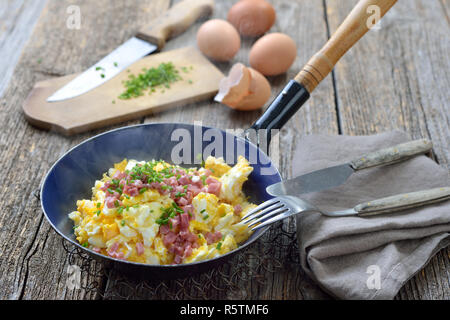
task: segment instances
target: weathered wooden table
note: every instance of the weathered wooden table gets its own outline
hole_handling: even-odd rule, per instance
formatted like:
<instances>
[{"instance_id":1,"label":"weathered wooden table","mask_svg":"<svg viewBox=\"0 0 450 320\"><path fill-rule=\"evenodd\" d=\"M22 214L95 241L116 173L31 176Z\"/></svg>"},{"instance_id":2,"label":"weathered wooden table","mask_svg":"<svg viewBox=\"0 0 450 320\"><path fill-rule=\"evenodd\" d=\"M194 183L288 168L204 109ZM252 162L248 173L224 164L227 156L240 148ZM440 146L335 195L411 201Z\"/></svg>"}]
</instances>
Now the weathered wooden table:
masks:
<instances>
[{"instance_id":1,"label":"weathered wooden table","mask_svg":"<svg viewBox=\"0 0 450 320\"><path fill-rule=\"evenodd\" d=\"M295 249L295 220L271 229L263 239L231 264L211 273L184 280L146 283L129 282L114 271L103 270L102 265L72 252L45 220L34 192L38 189L44 175L57 158L70 148L85 139L109 128L68 138L51 132L45 132L28 125L21 111L21 106L36 81L80 71L93 64L133 34L141 25L160 14L170 6L170 0L122 1L97 0L93 1L47 0L38 20L44 1L7 0L0 5L1 27L0 32L2 80L8 84L1 99L0 172L1 181L0 216L0 299L86 299L128 297L161 298L268 299L323 299L331 298L307 278L299 267ZM434 142L434 158L447 169L450 164L449 132L450 114L450 26L450 2L446 0L408 0L399 2L383 20L380 29L372 31L338 63L333 73L315 91L309 103L301 109L281 132L282 158L280 169L284 178L291 177L291 155L298 136L314 133L360 135L398 129L408 132L412 138L426 137ZM272 30L289 34L298 45L298 57L288 74L272 78L273 96L326 41L354 5L357 0L272 0L279 16ZM185 106L124 124L170 121L191 123L199 119L206 125L228 128L245 128L259 116L259 111L246 113L236 112L210 101ZM438 253L425 268L410 280L399 292L397 299L450 299L449 249ZM194 43L199 23L166 45L167 50ZM67 9L73 3L81 8L81 26L79 30L66 28ZM244 39L241 51L232 62L217 65L225 74L234 61L248 63L248 51L254 40ZM72 264L82 266L81 289L69 287L67 267ZM215 16L223 19L234 1L217 0ZM29 37L11 78L9 76L21 45Z\"/></svg>"}]
</instances>

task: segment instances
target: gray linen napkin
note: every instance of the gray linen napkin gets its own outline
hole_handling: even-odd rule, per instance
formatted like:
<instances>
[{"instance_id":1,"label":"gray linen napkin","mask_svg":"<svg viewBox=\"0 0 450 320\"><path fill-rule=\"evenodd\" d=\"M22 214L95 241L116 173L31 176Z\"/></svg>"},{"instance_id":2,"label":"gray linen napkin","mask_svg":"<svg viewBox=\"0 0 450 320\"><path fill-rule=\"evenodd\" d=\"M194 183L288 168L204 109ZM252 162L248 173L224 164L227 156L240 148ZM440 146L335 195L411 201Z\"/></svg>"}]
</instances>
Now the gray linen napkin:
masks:
<instances>
[{"instance_id":1,"label":"gray linen napkin","mask_svg":"<svg viewBox=\"0 0 450 320\"><path fill-rule=\"evenodd\" d=\"M450 244L450 201L398 212L368 217L345 217L335 218L323 216L318 213L305 213L297 216L297 230L302 268L324 289L339 299L392 299L404 283L428 263L430 259L436 252ZM450 185L449 172L437 164L431 159L423 155L401 163L368 169L355 173L342 185L329 190L301 195L302 198L323 209L330 210L350 208L362 202L397 194ZM363 154L410 140L404 132L395 131L371 136L336 136L314 135L307 136L300 140L294 155L293 176L347 162Z\"/></svg>"}]
</instances>

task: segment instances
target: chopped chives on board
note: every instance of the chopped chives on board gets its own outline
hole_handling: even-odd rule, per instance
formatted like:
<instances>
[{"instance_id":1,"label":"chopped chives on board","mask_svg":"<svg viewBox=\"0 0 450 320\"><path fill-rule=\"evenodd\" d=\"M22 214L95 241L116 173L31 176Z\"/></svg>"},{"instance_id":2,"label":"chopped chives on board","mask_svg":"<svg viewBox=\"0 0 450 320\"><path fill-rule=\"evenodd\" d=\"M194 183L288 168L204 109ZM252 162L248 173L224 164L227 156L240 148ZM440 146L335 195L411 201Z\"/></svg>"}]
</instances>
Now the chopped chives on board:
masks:
<instances>
[{"instance_id":1,"label":"chopped chives on board","mask_svg":"<svg viewBox=\"0 0 450 320\"><path fill-rule=\"evenodd\" d=\"M128 80L122 82L126 90L117 97L124 100L125 100L142 96L147 89L150 94L155 91L155 87L161 87L164 89L160 92L165 92L165 88L170 90L172 83L182 80L178 70L171 61L166 63L161 63L158 67L154 67L149 69L143 68L142 73L129 75ZM189 72L185 66L180 68L185 72Z\"/></svg>"}]
</instances>

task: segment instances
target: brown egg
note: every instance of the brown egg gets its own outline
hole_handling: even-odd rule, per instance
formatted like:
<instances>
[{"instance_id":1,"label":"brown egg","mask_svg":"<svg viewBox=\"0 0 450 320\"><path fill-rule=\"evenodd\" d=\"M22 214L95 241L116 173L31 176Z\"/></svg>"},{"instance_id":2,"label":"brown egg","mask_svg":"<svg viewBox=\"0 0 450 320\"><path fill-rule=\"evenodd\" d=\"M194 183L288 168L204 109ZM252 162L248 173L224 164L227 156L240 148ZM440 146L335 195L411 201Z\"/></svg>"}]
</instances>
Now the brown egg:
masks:
<instances>
[{"instance_id":1,"label":"brown egg","mask_svg":"<svg viewBox=\"0 0 450 320\"><path fill-rule=\"evenodd\" d=\"M264 75L271 76L281 74L288 70L295 60L297 52L295 43L288 35L280 33L271 33L262 37L255 42L250 51L249 58L251 67L262 73Z\"/></svg>"},{"instance_id":2,"label":"brown egg","mask_svg":"<svg viewBox=\"0 0 450 320\"><path fill-rule=\"evenodd\" d=\"M227 61L232 59L240 49L240 36L234 27L227 21L218 19L214 19L206 22L200 27L197 33L197 43L198 47L202 53L211 58L218 61Z\"/></svg>"},{"instance_id":3,"label":"brown egg","mask_svg":"<svg viewBox=\"0 0 450 320\"><path fill-rule=\"evenodd\" d=\"M242 36L258 36L263 34L269 30L275 22L276 14L274 9L271 4L264 0L241 0L231 7L226 18L238 31Z\"/></svg>"},{"instance_id":4,"label":"brown egg","mask_svg":"<svg viewBox=\"0 0 450 320\"><path fill-rule=\"evenodd\" d=\"M245 67L242 63L236 63L231 69L228 76L222 79L219 85L219 91L214 100L224 104L234 109L247 111L261 108L271 96L271 90L270 85L266 78L254 69Z\"/></svg>"}]
</instances>

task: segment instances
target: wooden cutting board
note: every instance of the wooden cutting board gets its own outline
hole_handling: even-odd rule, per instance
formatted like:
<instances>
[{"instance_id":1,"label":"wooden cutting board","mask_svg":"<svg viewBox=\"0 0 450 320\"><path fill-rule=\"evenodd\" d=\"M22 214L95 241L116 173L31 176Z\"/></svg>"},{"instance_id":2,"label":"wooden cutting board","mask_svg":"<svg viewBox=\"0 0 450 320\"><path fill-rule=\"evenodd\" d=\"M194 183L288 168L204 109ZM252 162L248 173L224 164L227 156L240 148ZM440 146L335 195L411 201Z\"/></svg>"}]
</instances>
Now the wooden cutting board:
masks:
<instances>
[{"instance_id":1,"label":"wooden cutting board","mask_svg":"<svg viewBox=\"0 0 450 320\"><path fill-rule=\"evenodd\" d=\"M31 124L47 130L55 130L66 135L71 135L141 117L175 106L181 106L186 104L213 97L218 90L219 80L225 76L206 58L193 46L150 55L134 63L115 77L98 87L86 93L71 99L55 102L47 102L46 99L58 89L77 76L77 74L37 82L23 105L23 109L26 118ZM117 98L125 89L122 81L127 80L130 74L139 74L143 68L157 67L162 62L171 62L177 67L183 79L171 84L169 89L158 89L150 95L147 90L143 96L126 100ZM180 70L183 66L187 72Z\"/></svg>"}]
</instances>

